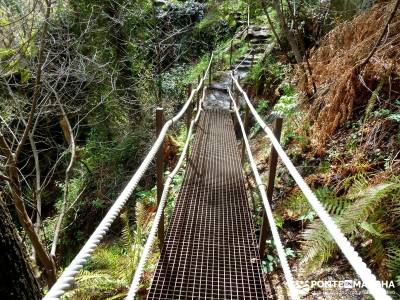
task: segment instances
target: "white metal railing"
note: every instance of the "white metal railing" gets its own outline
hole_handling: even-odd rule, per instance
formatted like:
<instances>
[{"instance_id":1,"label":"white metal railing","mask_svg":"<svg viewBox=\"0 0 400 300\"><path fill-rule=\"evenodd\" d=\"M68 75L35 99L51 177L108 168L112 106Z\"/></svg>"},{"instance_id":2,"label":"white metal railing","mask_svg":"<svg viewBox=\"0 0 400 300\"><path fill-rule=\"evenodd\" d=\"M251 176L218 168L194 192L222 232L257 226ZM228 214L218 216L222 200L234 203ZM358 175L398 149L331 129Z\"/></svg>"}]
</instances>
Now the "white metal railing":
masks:
<instances>
[{"instance_id":1,"label":"white metal railing","mask_svg":"<svg viewBox=\"0 0 400 300\"><path fill-rule=\"evenodd\" d=\"M235 85L243 97L250 111L269 139L282 161L312 207L315 211L346 258L363 282L365 286L373 297L378 300L384 300L391 299L376 277L367 266L341 231L307 184L297 170L277 139L272 131L262 119L257 112L251 103L247 94L240 85L232 72L231 77Z\"/></svg>"}]
</instances>

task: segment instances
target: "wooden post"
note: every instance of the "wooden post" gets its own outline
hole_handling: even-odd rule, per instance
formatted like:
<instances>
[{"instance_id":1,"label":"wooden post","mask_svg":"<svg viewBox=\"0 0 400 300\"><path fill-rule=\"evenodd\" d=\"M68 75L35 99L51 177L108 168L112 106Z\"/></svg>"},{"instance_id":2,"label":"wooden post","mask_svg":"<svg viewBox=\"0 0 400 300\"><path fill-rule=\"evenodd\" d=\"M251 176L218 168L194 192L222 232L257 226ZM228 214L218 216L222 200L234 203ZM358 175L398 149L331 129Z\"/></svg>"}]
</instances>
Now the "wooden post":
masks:
<instances>
[{"instance_id":1,"label":"wooden post","mask_svg":"<svg viewBox=\"0 0 400 300\"><path fill-rule=\"evenodd\" d=\"M236 90L236 95L235 100L237 100L236 103L238 107L238 109L240 108L239 101L240 95L241 93L238 87ZM240 87L241 85L241 76L238 72L237 82Z\"/></svg>"},{"instance_id":2,"label":"wooden post","mask_svg":"<svg viewBox=\"0 0 400 300\"><path fill-rule=\"evenodd\" d=\"M209 86L211 86L212 76L212 61L210 65L209 74L208 73L209 76ZM211 58L212 55L212 51L210 56Z\"/></svg>"},{"instance_id":3,"label":"wooden post","mask_svg":"<svg viewBox=\"0 0 400 300\"><path fill-rule=\"evenodd\" d=\"M188 107L186 114L186 120L187 134L188 134L192 117L193 105L193 103L191 102ZM192 92L192 84L189 84L188 87L188 96L189 98Z\"/></svg>"},{"instance_id":4,"label":"wooden post","mask_svg":"<svg viewBox=\"0 0 400 300\"><path fill-rule=\"evenodd\" d=\"M272 201L276 172L278 159L278 155L274 147L271 145L271 151L269 161L269 173L268 178L267 195L268 201ZM259 246L260 248L260 256L262 260L265 252L265 245L268 233L268 221L264 210L263 217L263 221L260 234ZM273 132L278 141L280 140L282 129L282 122L283 122L282 118L278 117L274 122L274 127Z\"/></svg>"},{"instance_id":5,"label":"wooden post","mask_svg":"<svg viewBox=\"0 0 400 300\"><path fill-rule=\"evenodd\" d=\"M234 81L232 77L231 82L231 91L233 95L234 92ZM235 76L235 70L233 70L232 73L233 76Z\"/></svg>"},{"instance_id":6,"label":"wooden post","mask_svg":"<svg viewBox=\"0 0 400 300\"><path fill-rule=\"evenodd\" d=\"M163 192L164 178L164 163L163 159L164 151L164 141L158 151L156 158L156 167L157 189L157 206L160 204L162 192ZM164 124L164 113L163 108L159 107L156 110L156 135L159 135ZM161 217L158 229L158 235L160 250L162 249L164 242L164 212Z\"/></svg>"},{"instance_id":7,"label":"wooden post","mask_svg":"<svg viewBox=\"0 0 400 300\"><path fill-rule=\"evenodd\" d=\"M233 48L233 40L231 40L230 47L230 61L229 59L230 65L230 70L232 67L232 62Z\"/></svg>"},{"instance_id":8,"label":"wooden post","mask_svg":"<svg viewBox=\"0 0 400 300\"><path fill-rule=\"evenodd\" d=\"M200 109L199 104L200 104L200 100L202 96L202 88L200 87L198 92L197 93L196 105L197 111ZM200 75L198 75L197 87L198 85L199 87L200 82L201 78L200 80Z\"/></svg>"},{"instance_id":9,"label":"wooden post","mask_svg":"<svg viewBox=\"0 0 400 300\"><path fill-rule=\"evenodd\" d=\"M249 110L249 106L247 104L245 112L244 126L244 130L246 132L243 134L248 134L248 130L250 118ZM242 165L244 165L245 159L245 155L246 147L244 139L244 137L242 137L242 151L241 153Z\"/></svg>"},{"instance_id":10,"label":"wooden post","mask_svg":"<svg viewBox=\"0 0 400 300\"><path fill-rule=\"evenodd\" d=\"M236 106L239 112L240 109L239 96L240 91L237 89L236 88L235 92L232 92L233 96L233 101L235 101ZM234 111L232 111L232 116L233 124L235 132L236 132L237 122L236 112ZM240 85L240 74L237 79L237 80ZM232 105L234 108L233 104Z\"/></svg>"}]
</instances>

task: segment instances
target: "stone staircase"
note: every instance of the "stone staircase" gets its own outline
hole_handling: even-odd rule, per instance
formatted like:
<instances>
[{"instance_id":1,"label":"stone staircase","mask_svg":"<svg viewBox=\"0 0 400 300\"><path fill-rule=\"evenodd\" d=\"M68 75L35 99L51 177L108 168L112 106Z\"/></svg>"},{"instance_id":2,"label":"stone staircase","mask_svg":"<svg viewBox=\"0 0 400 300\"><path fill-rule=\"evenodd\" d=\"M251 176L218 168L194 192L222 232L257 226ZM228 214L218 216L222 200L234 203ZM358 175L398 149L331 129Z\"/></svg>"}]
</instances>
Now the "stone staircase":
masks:
<instances>
[{"instance_id":1,"label":"stone staircase","mask_svg":"<svg viewBox=\"0 0 400 300\"><path fill-rule=\"evenodd\" d=\"M230 105L230 99L228 93L228 87L231 87L232 81L230 75L231 71L235 69L235 74L236 78L244 78L247 74L252 66L260 61L264 56L273 46L270 41L271 36L265 26L250 25L249 29L243 33L242 39L243 39L249 43L249 48L247 52L236 60L231 68L227 70L219 71L213 74L213 80L211 86L208 87L208 97L204 104L205 108L218 108L229 109Z\"/></svg>"}]
</instances>

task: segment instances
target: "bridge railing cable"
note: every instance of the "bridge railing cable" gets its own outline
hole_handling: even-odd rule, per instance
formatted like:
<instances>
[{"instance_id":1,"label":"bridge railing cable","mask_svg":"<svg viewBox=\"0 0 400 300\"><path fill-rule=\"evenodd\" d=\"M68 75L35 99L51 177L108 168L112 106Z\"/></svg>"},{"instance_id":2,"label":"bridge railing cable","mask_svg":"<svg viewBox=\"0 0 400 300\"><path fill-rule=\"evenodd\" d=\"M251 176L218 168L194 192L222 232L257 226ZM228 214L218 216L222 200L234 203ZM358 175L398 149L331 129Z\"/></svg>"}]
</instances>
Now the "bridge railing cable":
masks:
<instances>
[{"instance_id":1,"label":"bridge railing cable","mask_svg":"<svg viewBox=\"0 0 400 300\"><path fill-rule=\"evenodd\" d=\"M284 274L288 287L291 299L295 300L300 299L299 294L290 269L286 256L285 251L280 238L275 220L274 219L272 209L269 203L265 186L263 183L257 168L250 146L248 139L246 135L246 131L242 121L240 115L238 108L231 91L228 87L228 92L232 102L234 111L236 115L237 120L241 129L246 150L250 165L256 181L267 217L271 230L272 235L277 251Z\"/></svg>"},{"instance_id":2,"label":"bridge railing cable","mask_svg":"<svg viewBox=\"0 0 400 300\"><path fill-rule=\"evenodd\" d=\"M362 259L338 227L302 177L282 147L272 131L259 115L251 103L247 94L240 85L232 72L231 77L236 87L242 95L252 114L267 136L284 164L310 204L313 208L344 255L364 284L374 299L383 300L391 299L376 277L363 261Z\"/></svg>"},{"instance_id":3,"label":"bridge railing cable","mask_svg":"<svg viewBox=\"0 0 400 300\"><path fill-rule=\"evenodd\" d=\"M90 257L92 253L97 247L102 239L108 231L111 225L120 213L122 209L131 195L160 148L169 129L176 122L181 119L192 102L195 96L203 87L211 67L213 59L213 54L211 54L210 60L207 68L197 87L193 89L189 97L177 115L176 115L165 123L160 133L148 153L135 173L102 220L83 247L64 271L43 299L44 300L50 300L59 299L68 290L73 286L75 277L80 270Z\"/></svg>"},{"instance_id":4,"label":"bridge railing cable","mask_svg":"<svg viewBox=\"0 0 400 300\"><path fill-rule=\"evenodd\" d=\"M173 171L170 173L165 182L164 187L159 205L151 227L150 232L146 241L139 263L137 267L126 300L133 300L139 287L141 277L144 270L144 267L150 253L151 247L154 243L157 231L166 203L169 192L170 186L175 176L181 167L188 151L194 128L198 121L201 113L203 109L201 104L204 100L206 92L206 88L204 88L202 98L200 99L199 108L196 115L195 119L191 121L191 123L187 134L187 138L181 154L179 159Z\"/></svg>"}]
</instances>

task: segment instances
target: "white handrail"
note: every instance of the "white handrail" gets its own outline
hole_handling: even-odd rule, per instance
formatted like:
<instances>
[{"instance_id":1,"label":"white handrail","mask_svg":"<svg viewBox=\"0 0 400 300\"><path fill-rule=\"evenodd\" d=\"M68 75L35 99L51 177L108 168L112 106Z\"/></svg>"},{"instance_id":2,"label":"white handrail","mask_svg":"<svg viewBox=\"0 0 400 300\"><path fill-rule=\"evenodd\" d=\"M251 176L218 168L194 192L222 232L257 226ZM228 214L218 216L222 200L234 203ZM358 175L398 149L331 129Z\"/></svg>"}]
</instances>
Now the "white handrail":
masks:
<instances>
[{"instance_id":1,"label":"white handrail","mask_svg":"<svg viewBox=\"0 0 400 300\"><path fill-rule=\"evenodd\" d=\"M202 110L202 105L201 105L205 98L206 88L204 88L202 97L199 103L199 109L196 116L194 120L192 120L187 134L187 138L183 149L179 159L173 171L170 173L165 182L164 187L160 201L149 235L147 239L138 265L127 296L126 299L129 300L133 300L139 287L141 276L143 272L144 268L146 262L152 246L154 242L159 224L163 213L169 191L169 188L171 184L173 179L179 170L185 158L186 152L188 151L190 140L192 136L193 129L195 125L198 121Z\"/></svg>"},{"instance_id":2,"label":"white handrail","mask_svg":"<svg viewBox=\"0 0 400 300\"><path fill-rule=\"evenodd\" d=\"M291 161L276 138L272 131L262 119L257 112L251 103L246 93L242 88L232 73L230 74L236 86L243 96L251 112L268 137L280 157L282 161L310 204L326 227L328 231L334 240L365 285L368 290L375 299L382 300L392 299L373 274L347 239L340 230L304 180Z\"/></svg>"},{"instance_id":3,"label":"white handrail","mask_svg":"<svg viewBox=\"0 0 400 300\"><path fill-rule=\"evenodd\" d=\"M213 54L212 54L206 71L203 77L200 81L197 87L193 89L187 101L177 115L165 123L157 139L141 164L124 189L118 197L105 216L83 247L64 271L43 299L44 300L52 300L59 299L73 285L75 276L83 266L109 229L112 223L120 213L123 207L136 187L139 181L145 172L158 151L169 128L183 116L193 99L195 94L199 92L205 81L210 70L213 58Z\"/></svg>"},{"instance_id":4,"label":"white handrail","mask_svg":"<svg viewBox=\"0 0 400 300\"><path fill-rule=\"evenodd\" d=\"M231 99L236 116L242 132L243 140L245 144L248 157L260 194L270 227L273 238L278 254L291 297L291 299L295 300L299 299L299 293L293 278L280 237L278 231L277 226L274 219L273 214L271 207L269 203L270 199L268 199L265 187L259 174L249 143L244 126L239 113L238 108L235 102L231 92L230 88L228 88L228 92Z\"/></svg>"}]
</instances>

